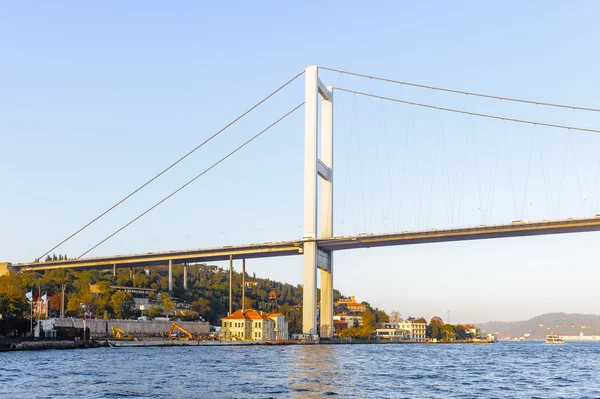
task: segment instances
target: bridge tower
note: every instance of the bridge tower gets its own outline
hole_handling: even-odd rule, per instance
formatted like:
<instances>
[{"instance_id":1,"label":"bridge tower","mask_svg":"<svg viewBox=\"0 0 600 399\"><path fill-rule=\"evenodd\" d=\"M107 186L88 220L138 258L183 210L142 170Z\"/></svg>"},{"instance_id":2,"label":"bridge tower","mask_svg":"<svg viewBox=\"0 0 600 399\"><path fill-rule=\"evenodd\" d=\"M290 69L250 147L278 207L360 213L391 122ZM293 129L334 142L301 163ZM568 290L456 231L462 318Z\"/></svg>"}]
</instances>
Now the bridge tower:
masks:
<instances>
[{"instance_id":1,"label":"bridge tower","mask_svg":"<svg viewBox=\"0 0 600 399\"><path fill-rule=\"evenodd\" d=\"M315 240L319 238L328 238L333 236L333 92L331 87L326 87L318 77L318 66L311 65L305 69L305 131L304 154L304 237L303 268L304 272L303 283L303 334L317 334L317 269L320 269L321 285L320 318L320 337L327 338L333 336L333 258L331 252L320 250ZM318 129L319 107L321 111L320 147L321 155L318 154L319 127ZM320 177L320 198L318 189ZM320 227L318 221L320 215Z\"/></svg>"}]
</instances>

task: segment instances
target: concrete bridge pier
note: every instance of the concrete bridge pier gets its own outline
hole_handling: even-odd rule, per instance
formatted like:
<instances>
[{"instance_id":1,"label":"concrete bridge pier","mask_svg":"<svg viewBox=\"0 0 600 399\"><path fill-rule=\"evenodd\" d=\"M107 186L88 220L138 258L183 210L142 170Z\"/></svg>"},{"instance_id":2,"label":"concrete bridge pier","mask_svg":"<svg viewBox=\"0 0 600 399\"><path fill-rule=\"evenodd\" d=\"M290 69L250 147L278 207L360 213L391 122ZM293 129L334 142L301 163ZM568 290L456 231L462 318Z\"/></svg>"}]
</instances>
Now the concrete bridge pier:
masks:
<instances>
[{"instance_id":1,"label":"concrete bridge pier","mask_svg":"<svg viewBox=\"0 0 600 399\"><path fill-rule=\"evenodd\" d=\"M233 293L232 292L233 272L233 257L234 256L230 255L229 262L229 309L228 316L232 315L232 297Z\"/></svg>"},{"instance_id":2,"label":"concrete bridge pier","mask_svg":"<svg viewBox=\"0 0 600 399\"><path fill-rule=\"evenodd\" d=\"M171 292L173 288L172 271L172 260L169 260L168 263L168 288L169 292Z\"/></svg>"},{"instance_id":3,"label":"concrete bridge pier","mask_svg":"<svg viewBox=\"0 0 600 399\"><path fill-rule=\"evenodd\" d=\"M188 287L188 266L189 265L185 264L183 266L183 286L186 291Z\"/></svg>"},{"instance_id":4,"label":"concrete bridge pier","mask_svg":"<svg viewBox=\"0 0 600 399\"><path fill-rule=\"evenodd\" d=\"M245 266L246 260L244 259L246 258L242 259L242 305L241 307L243 311L245 307Z\"/></svg>"},{"instance_id":5,"label":"concrete bridge pier","mask_svg":"<svg viewBox=\"0 0 600 399\"><path fill-rule=\"evenodd\" d=\"M116 264L113 264L112 270L113 276L116 276Z\"/></svg>"},{"instance_id":6,"label":"concrete bridge pier","mask_svg":"<svg viewBox=\"0 0 600 399\"><path fill-rule=\"evenodd\" d=\"M333 337L333 270L331 253L320 250L314 240L318 238L328 238L333 236L333 93L331 88L324 85L318 77L318 67L310 66L305 69L305 130L304 153L304 230L303 261L304 267L303 304L303 334L317 335L317 268L321 269L321 337ZM317 150L319 97L321 101L321 160ZM321 180L321 196L320 201L321 221L320 236L317 235L318 202L319 202L317 187L319 176Z\"/></svg>"}]
</instances>

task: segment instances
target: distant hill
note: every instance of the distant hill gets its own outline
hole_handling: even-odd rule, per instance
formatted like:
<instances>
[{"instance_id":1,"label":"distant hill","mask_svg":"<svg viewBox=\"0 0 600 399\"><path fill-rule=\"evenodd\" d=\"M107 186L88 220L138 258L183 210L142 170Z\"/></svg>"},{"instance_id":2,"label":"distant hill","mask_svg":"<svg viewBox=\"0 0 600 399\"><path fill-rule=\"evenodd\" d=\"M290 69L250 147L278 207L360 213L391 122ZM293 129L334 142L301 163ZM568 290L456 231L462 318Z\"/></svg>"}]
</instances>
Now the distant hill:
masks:
<instances>
[{"instance_id":1,"label":"distant hill","mask_svg":"<svg viewBox=\"0 0 600 399\"><path fill-rule=\"evenodd\" d=\"M499 322L477 323L476 326L489 333L497 333L500 339L514 339L530 334L526 339L544 339L546 335L552 332L561 335L579 335L582 331L584 335L600 335L600 315L588 314L549 313L534 317L529 320L513 322Z\"/></svg>"}]
</instances>

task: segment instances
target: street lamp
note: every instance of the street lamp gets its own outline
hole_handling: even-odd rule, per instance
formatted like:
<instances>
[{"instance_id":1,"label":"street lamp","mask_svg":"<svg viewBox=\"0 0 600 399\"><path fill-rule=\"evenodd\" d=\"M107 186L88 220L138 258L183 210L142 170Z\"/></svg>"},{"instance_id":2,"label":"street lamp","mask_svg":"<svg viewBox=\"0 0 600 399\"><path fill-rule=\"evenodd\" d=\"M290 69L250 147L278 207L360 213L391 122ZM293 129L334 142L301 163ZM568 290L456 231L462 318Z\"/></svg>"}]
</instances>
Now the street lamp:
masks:
<instances>
[{"instance_id":1,"label":"street lamp","mask_svg":"<svg viewBox=\"0 0 600 399\"><path fill-rule=\"evenodd\" d=\"M86 313L87 305L82 303L81 302L80 306L83 310L84 311L83 316L83 340L85 343L86 339L86 321L87 311Z\"/></svg>"}]
</instances>

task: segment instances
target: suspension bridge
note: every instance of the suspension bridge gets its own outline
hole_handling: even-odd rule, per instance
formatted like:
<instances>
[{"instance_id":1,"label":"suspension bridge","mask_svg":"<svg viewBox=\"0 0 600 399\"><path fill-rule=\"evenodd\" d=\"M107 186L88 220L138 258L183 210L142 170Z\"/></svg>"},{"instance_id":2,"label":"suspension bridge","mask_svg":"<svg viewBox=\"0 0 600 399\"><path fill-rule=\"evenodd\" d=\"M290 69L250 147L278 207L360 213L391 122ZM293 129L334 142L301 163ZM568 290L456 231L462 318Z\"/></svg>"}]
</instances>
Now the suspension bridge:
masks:
<instances>
[{"instance_id":1,"label":"suspension bridge","mask_svg":"<svg viewBox=\"0 0 600 399\"><path fill-rule=\"evenodd\" d=\"M334 236L334 98L344 93L448 113L523 125L568 131L569 135L579 132L600 133L598 129L493 114L412 101L396 97L324 84L319 75L319 71L328 71L376 81L506 102L594 113L599 109L496 96L423 85L317 66L309 66L256 104L229 124L173 163L78 230L33 261L24 263L0 263L0 274L11 268L21 272L50 270L63 268L84 269L112 269L114 274L118 268L169 266L169 288L172 289L172 264L177 263L184 264L184 284L187 289L187 265L215 261L230 261L230 277L234 261L247 259L287 256L303 256L303 333L315 335L317 331L317 273L320 273L320 335L327 338L333 336L333 289L334 253L338 251L363 248L423 244L445 242L600 231L600 214L594 214L596 187L591 196L589 214L584 217L560 218L532 222L517 219L498 224L494 223L464 227L424 228L401 232L361 233L342 236ZM90 252L175 195L296 111L304 107L304 134L303 237L293 240L186 250L176 250L126 255L88 257ZM42 261L43 257L55 250L110 212L238 121L302 75L305 80L304 101L171 193L106 237L76 258L52 261ZM444 193L447 202L452 202L452 193Z\"/></svg>"}]
</instances>

